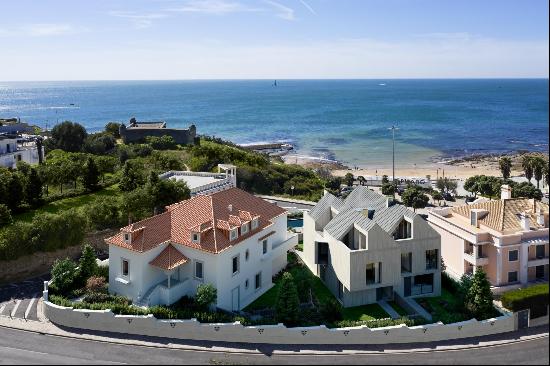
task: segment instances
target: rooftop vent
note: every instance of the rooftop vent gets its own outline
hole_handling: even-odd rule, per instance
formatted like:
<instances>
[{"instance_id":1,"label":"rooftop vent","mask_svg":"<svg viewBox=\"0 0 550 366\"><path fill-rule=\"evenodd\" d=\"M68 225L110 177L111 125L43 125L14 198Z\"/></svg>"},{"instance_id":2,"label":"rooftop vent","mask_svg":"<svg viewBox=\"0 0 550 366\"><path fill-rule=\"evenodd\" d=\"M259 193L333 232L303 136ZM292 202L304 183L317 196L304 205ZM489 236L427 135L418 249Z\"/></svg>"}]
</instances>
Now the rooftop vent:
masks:
<instances>
[{"instance_id":1,"label":"rooftop vent","mask_svg":"<svg viewBox=\"0 0 550 366\"><path fill-rule=\"evenodd\" d=\"M530 218L528 214L526 212L522 212L520 216L520 221L522 230L525 231L529 231L530 229Z\"/></svg>"},{"instance_id":2,"label":"rooftop vent","mask_svg":"<svg viewBox=\"0 0 550 366\"><path fill-rule=\"evenodd\" d=\"M232 204L230 204L228 205L228 209L231 213L232 212L233 208Z\"/></svg>"}]
</instances>

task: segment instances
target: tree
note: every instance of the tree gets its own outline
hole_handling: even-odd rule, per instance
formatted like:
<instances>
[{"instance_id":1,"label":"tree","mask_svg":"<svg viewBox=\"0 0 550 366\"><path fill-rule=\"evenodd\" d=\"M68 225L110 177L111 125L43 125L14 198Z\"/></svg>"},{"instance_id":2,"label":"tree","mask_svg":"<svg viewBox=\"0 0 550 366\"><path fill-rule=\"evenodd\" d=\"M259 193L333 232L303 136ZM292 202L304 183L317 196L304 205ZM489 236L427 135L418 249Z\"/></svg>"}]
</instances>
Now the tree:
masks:
<instances>
[{"instance_id":1,"label":"tree","mask_svg":"<svg viewBox=\"0 0 550 366\"><path fill-rule=\"evenodd\" d=\"M93 158L92 157L88 157L87 161L84 167L84 171L82 177L84 187L89 191L96 191L99 187L99 170Z\"/></svg>"},{"instance_id":2,"label":"tree","mask_svg":"<svg viewBox=\"0 0 550 366\"><path fill-rule=\"evenodd\" d=\"M165 136L158 137L154 136L150 136L146 137L146 142L151 145L152 148L156 150L172 150L177 148L177 144L172 136L164 135Z\"/></svg>"},{"instance_id":3,"label":"tree","mask_svg":"<svg viewBox=\"0 0 550 366\"><path fill-rule=\"evenodd\" d=\"M97 265L95 252L92 246L86 243L83 248L81 257L79 263L79 276L80 280L84 283L88 280L87 279L97 272L98 265Z\"/></svg>"},{"instance_id":4,"label":"tree","mask_svg":"<svg viewBox=\"0 0 550 366\"><path fill-rule=\"evenodd\" d=\"M389 182L389 180L387 175L383 175L382 178L382 184L390 183Z\"/></svg>"},{"instance_id":5,"label":"tree","mask_svg":"<svg viewBox=\"0 0 550 366\"><path fill-rule=\"evenodd\" d=\"M389 183L384 183L381 188L381 191L383 195L392 195L396 192L396 188L395 184Z\"/></svg>"},{"instance_id":6,"label":"tree","mask_svg":"<svg viewBox=\"0 0 550 366\"><path fill-rule=\"evenodd\" d=\"M482 268L477 268L472 278L470 287L468 291L465 305L466 307L476 319L481 320L489 318L494 315L493 298L489 282L487 278L486 274Z\"/></svg>"},{"instance_id":7,"label":"tree","mask_svg":"<svg viewBox=\"0 0 550 366\"><path fill-rule=\"evenodd\" d=\"M7 182L6 189L6 195L5 202L12 212L17 212L24 198L24 187L21 176L19 172L13 172Z\"/></svg>"},{"instance_id":8,"label":"tree","mask_svg":"<svg viewBox=\"0 0 550 366\"><path fill-rule=\"evenodd\" d=\"M122 202L118 199L103 197L97 199L84 207L89 220L90 229L101 230L116 227L122 224L120 208Z\"/></svg>"},{"instance_id":9,"label":"tree","mask_svg":"<svg viewBox=\"0 0 550 366\"><path fill-rule=\"evenodd\" d=\"M365 176L358 176L357 178L358 180L360 185L363 186L366 180L364 177Z\"/></svg>"},{"instance_id":10,"label":"tree","mask_svg":"<svg viewBox=\"0 0 550 366\"><path fill-rule=\"evenodd\" d=\"M299 320L299 298L292 274L288 272L285 272L282 277L281 284L277 297L276 308L276 315L277 321L281 322L288 326L292 326L297 324Z\"/></svg>"},{"instance_id":11,"label":"tree","mask_svg":"<svg viewBox=\"0 0 550 366\"><path fill-rule=\"evenodd\" d=\"M128 192L134 190L143 183L143 177L136 167L129 161L126 161L123 167L122 176L119 183L119 189L124 192Z\"/></svg>"},{"instance_id":12,"label":"tree","mask_svg":"<svg viewBox=\"0 0 550 366\"><path fill-rule=\"evenodd\" d=\"M58 259L55 262L52 268L51 275L52 273L51 287L56 290L63 294L70 290L73 286L77 277L77 270L76 265L73 261L68 258L62 260Z\"/></svg>"},{"instance_id":13,"label":"tree","mask_svg":"<svg viewBox=\"0 0 550 366\"><path fill-rule=\"evenodd\" d=\"M538 200L542 199L543 195L540 189L536 188L532 183L526 182L516 183L511 186L512 190L512 198L528 198L533 199L533 198Z\"/></svg>"},{"instance_id":14,"label":"tree","mask_svg":"<svg viewBox=\"0 0 550 366\"><path fill-rule=\"evenodd\" d=\"M333 177L326 182L325 187L326 188L333 190L339 190L342 182L342 178L340 177Z\"/></svg>"},{"instance_id":15,"label":"tree","mask_svg":"<svg viewBox=\"0 0 550 366\"><path fill-rule=\"evenodd\" d=\"M438 191L433 191L432 196L432 198L433 200L438 202L438 206L440 201L441 200L443 199L443 195Z\"/></svg>"},{"instance_id":16,"label":"tree","mask_svg":"<svg viewBox=\"0 0 550 366\"><path fill-rule=\"evenodd\" d=\"M346 173L345 178L344 176L344 181L348 187L349 187L353 186L354 180L354 175L351 173Z\"/></svg>"},{"instance_id":17,"label":"tree","mask_svg":"<svg viewBox=\"0 0 550 366\"><path fill-rule=\"evenodd\" d=\"M39 206L42 202L42 191L43 183L42 179L35 168L31 168L26 180L25 185L25 194L26 200L31 206L35 207Z\"/></svg>"},{"instance_id":18,"label":"tree","mask_svg":"<svg viewBox=\"0 0 550 366\"><path fill-rule=\"evenodd\" d=\"M105 132L109 133L110 134L115 138L120 138L120 134L119 131L121 124L116 122L110 122L106 124L105 128Z\"/></svg>"},{"instance_id":19,"label":"tree","mask_svg":"<svg viewBox=\"0 0 550 366\"><path fill-rule=\"evenodd\" d=\"M407 206L413 208L415 212L417 208L425 208L429 201L429 196L425 195L421 188L417 186L409 186L405 191L402 196L403 203Z\"/></svg>"},{"instance_id":20,"label":"tree","mask_svg":"<svg viewBox=\"0 0 550 366\"><path fill-rule=\"evenodd\" d=\"M90 135L85 139L82 150L86 152L98 155L103 155L113 150L116 144L115 138L109 133L102 132Z\"/></svg>"},{"instance_id":21,"label":"tree","mask_svg":"<svg viewBox=\"0 0 550 366\"><path fill-rule=\"evenodd\" d=\"M208 310L212 305L216 303L217 299L217 289L211 284L200 284L197 288L197 292L195 298L195 302L200 308L204 310Z\"/></svg>"},{"instance_id":22,"label":"tree","mask_svg":"<svg viewBox=\"0 0 550 366\"><path fill-rule=\"evenodd\" d=\"M521 164L525 174L525 176L528 180L530 182L533 176L533 167L531 161L532 157L530 155L526 155L522 157L522 162Z\"/></svg>"},{"instance_id":23,"label":"tree","mask_svg":"<svg viewBox=\"0 0 550 366\"><path fill-rule=\"evenodd\" d=\"M464 189L474 194L476 198L478 193L484 196L493 197L498 197L500 193L501 186L504 182L501 178L497 177L481 175L477 175L468 178L464 184Z\"/></svg>"},{"instance_id":24,"label":"tree","mask_svg":"<svg viewBox=\"0 0 550 366\"><path fill-rule=\"evenodd\" d=\"M502 157L499 161L499 165L503 178L506 179L510 178L511 169L512 165L512 160L508 157Z\"/></svg>"},{"instance_id":25,"label":"tree","mask_svg":"<svg viewBox=\"0 0 550 366\"><path fill-rule=\"evenodd\" d=\"M130 224L135 221L146 217L151 214L152 200L147 193L146 187L140 187L128 192L125 192L122 199L122 203L121 207L122 213L128 217L128 223Z\"/></svg>"},{"instance_id":26,"label":"tree","mask_svg":"<svg viewBox=\"0 0 550 366\"><path fill-rule=\"evenodd\" d=\"M0 204L0 227L11 224L13 221L10 209L4 204Z\"/></svg>"},{"instance_id":27,"label":"tree","mask_svg":"<svg viewBox=\"0 0 550 366\"><path fill-rule=\"evenodd\" d=\"M115 158L111 156L97 156L96 158L95 156L95 161L98 168L99 173L102 179L102 183L105 183L105 175L108 173L114 173L117 162L116 158Z\"/></svg>"},{"instance_id":28,"label":"tree","mask_svg":"<svg viewBox=\"0 0 550 366\"><path fill-rule=\"evenodd\" d=\"M68 121L66 121L59 124L55 125L51 131L51 139L46 140L46 144L50 150L57 149L61 149L65 151L74 152L81 151L85 140L87 136L87 133L85 129L82 125Z\"/></svg>"},{"instance_id":29,"label":"tree","mask_svg":"<svg viewBox=\"0 0 550 366\"><path fill-rule=\"evenodd\" d=\"M457 185L456 181L454 181L446 177L447 178L439 177L436 183L436 187L442 192L456 192Z\"/></svg>"},{"instance_id":30,"label":"tree","mask_svg":"<svg viewBox=\"0 0 550 366\"><path fill-rule=\"evenodd\" d=\"M540 181L542 180L544 172L545 167L547 163L545 159L539 156L533 156L531 160L531 165L533 169L533 173L534 177L537 182L537 189L540 188Z\"/></svg>"}]
</instances>

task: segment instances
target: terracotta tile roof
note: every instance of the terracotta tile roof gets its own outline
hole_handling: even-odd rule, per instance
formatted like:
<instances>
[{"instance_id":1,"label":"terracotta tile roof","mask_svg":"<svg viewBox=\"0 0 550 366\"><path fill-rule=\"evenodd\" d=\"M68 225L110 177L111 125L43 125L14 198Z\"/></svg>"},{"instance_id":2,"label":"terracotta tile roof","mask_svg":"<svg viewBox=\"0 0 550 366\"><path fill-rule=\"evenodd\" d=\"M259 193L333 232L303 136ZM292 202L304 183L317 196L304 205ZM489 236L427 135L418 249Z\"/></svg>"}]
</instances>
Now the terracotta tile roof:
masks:
<instances>
[{"instance_id":1,"label":"terracotta tile roof","mask_svg":"<svg viewBox=\"0 0 550 366\"><path fill-rule=\"evenodd\" d=\"M120 233L106 240L107 243L117 245L132 250L143 252L151 249L167 241L191 247L212 253L218 253L240 242L272 225L273 219L283 214L286 210L237 188L231 188L226 190L207 195L196 196L192 198L167 207L168 211L150 218L122 228ZM232 241L229 240L229 229L240 228L240 224L257 217L259 223L258 227L243 235ZM201 227L200 243L191 242L191 231ZM132 244L125 243L123 239L123 232L132 232Z\"/></svg>"},{"instance_id":2,"label":"terracotta tile roof","mask_svg":"<svg viewBox=\"0 0 550 366\"><path fill-rule=\"evenodd\" d=\"M188 258L184 255L170 243L158 256L149 263L150 264L165 270L171 270L175 268L188 262Z\"/></svg>"},{"instance_id":3,"label":"terracotta tile roof","mask_svg":"<svg viewBox=\"0 0 550 366\"><path fill-rule=\"evenodd\" d=\"M454 213L462 216L469 220L471 210L476 209L480 209L488 211L486 215L479 219L480 224L500 232L513 232L522 230L520 216L524 211L530 218L530 227L536 229L544 228L537 223L536 213L539 209L548 214L549 209L548 204L543 203L534 199L518 198L516 199L494 200L474 204L455 207L450 210Z\"/></svg>"}]
</instances>

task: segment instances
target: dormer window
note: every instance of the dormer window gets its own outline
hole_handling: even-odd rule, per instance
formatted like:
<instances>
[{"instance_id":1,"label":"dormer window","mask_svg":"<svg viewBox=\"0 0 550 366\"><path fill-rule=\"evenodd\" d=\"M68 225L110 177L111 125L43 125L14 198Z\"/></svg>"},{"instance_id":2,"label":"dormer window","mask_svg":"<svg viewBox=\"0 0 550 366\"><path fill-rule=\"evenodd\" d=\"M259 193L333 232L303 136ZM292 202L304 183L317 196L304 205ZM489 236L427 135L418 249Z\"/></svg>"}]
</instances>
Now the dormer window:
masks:
<instances>
[{"instance_id":1,"label":"dormer window","mask_svg":"<svg viewBox=\"0 0 550 366\"><path fill-rule=\"evenodd\" d=\"M237 228L230 230L230 241L232 241L236 239L237 239L238 235L238 231Z\"/></svg>"},{"instance_id":2,"label":"dormer window","mask_svg":"<svg viewBox=\"0 0 550 366\"><path fill-rule=\"evenodd\" d=\"M192 242L196 243L200 243L200 233L192 232L191 237L192 235Z\"/></svg>"},{"instance_id":3,"label":"dormer window","mask_svg":"<svg viewBox=\"0 0 550 366\"><path fill-rule=\"evenodd\" d=\"M241 226L241 235L243 235L247 233L248 233L249 229L249 225L250 224L246 223Z\"/></svg>"},{"instance_id":4,"label":"dormer window","mask_svg":"<svg viewBox=\"0 0 550 366\"><path fill-rule=\"evenodd\" d=\"M253 230L257 228L259 223L259 222L258 218L254 218L252 221L251 225L251 229Z\"/></svg>"}]
</instances>

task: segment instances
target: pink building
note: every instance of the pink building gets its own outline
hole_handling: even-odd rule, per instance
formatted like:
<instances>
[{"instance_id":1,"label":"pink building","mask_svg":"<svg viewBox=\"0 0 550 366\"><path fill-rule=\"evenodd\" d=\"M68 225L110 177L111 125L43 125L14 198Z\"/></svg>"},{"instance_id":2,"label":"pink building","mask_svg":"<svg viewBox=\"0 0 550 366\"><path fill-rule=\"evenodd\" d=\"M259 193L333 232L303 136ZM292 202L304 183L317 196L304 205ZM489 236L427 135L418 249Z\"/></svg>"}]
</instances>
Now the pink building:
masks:
<instances>
[{"instance_id":1,"label":"pink building","mask_svg":"<svg viewBox=\"0 0 550 366\"><path fill-rule=\"evenodd\" d=\"M493 200L455 207L437 208L429 212L428 222L441 236L441 252L448 274L455 278L459 278L464 274L473 274L479 266L486 272L491 283L496 291L526 285L531 282L548 281L549 268L549 208L547 204L532 199L512 198L510 186L502 185L501 200Z\"/></svg>"}]
</instances>

